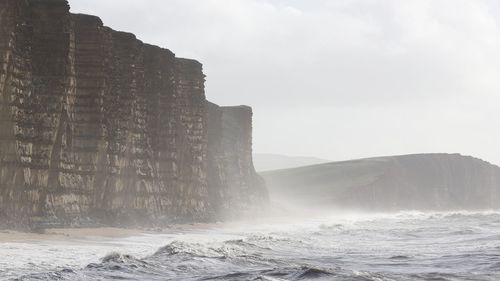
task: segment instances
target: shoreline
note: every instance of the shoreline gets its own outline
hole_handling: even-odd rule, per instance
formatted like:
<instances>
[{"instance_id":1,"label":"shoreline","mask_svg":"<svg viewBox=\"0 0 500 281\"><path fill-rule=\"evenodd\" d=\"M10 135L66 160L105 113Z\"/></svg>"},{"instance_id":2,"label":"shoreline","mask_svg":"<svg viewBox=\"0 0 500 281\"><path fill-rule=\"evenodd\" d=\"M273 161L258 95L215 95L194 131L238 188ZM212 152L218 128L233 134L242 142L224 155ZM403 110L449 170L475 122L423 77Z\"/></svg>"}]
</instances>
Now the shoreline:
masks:
<instances>
[{"instance_id":1,"label":"shoreline","mask_svg":"<svg viewBox=\"0 0 500 281\"><path fill-rule=\"evenodd\" d=\"M0 230L0 243L18 242L22 242L34 240L43 241L66 240L86 238L94 236L111 238L116 237L127 237L141 235L149 232L145 230L120 228L107 227L97 228L67 228L47 229L42 233L25 232L17 230Z\"/></svg>"},{"instance_id":2,"label":"shoreline","mask_svg":"<svg viewBox=\"0 0 500 281\"><path fill-rule=\"evenodd\" d=\"M45 229L43 233L37 233L25 231L4 229L5 230L0 230L0 243L21 242L34 240L49 241L63 240L80 239L92 237L119 238L137 236L148 234L172 234L181 231L185 231L201 229L209 229L221 224L218 223L195 223L193 224L177 224L170 227L154 229L127 228L113 227L98 227L76 228L57 228Z\"/></svg>"}]
</instances>

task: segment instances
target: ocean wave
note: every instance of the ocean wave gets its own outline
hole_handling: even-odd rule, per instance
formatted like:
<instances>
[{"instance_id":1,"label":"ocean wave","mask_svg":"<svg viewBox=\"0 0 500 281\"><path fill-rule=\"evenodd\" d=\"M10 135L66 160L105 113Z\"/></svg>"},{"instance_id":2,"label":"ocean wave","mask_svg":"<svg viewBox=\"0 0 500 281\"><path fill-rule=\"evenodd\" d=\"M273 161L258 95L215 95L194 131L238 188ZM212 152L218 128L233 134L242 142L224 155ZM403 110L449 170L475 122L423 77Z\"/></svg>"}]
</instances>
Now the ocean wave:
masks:
<instances>
[{"instance_id":1,"label":"ocean wave","mask_svg":"<svg viewBox=\"0 0 500 281\"><path fill-rule=\"evenodd\" d=\"M330 225L326 224L321 224L319 227L320 230L342 230L346 227L342 224L337 223L335 224Z\"/></svg>"},{"instance_id":2,"label":"ocean wave","mask_svg":"<svg viewBox=\"0 0 500 281\"><path fill-rule=\"evenodd\" d=\"M410 278L414 278L414 280L423 280L444 281L475 280L485 280L483 279L471 279L459 274L448 273L438 272L429 272L427 273L408 274Z\"/></svg>"},{"instance_id":3,"label":"ocean wave","mask_svg":"<svg viewBox=\"0 0 500 281\"><path fill-rule=\"evenodd\" d=\"M77 273L72 269L66 268L64 269L63 269L51 272L41 273L37 273L25 275L18 278L14 278L9 280L16 281L54 281L61 280L59 281L70 280L77 280Z\"/></svg>"},{"instance_id":4,"label":"ocean wave","mask_svg":"<svg viewBox=\"0 0 500 281\"><path fill-rule=\"evenodd\" d=\"M500 214L495 212L402 212L390 215L361 217L351 221L328 218L305 222L278 231L276 227L265 230L242 232L240 228L220 233L209 231L202 233L204 239L196 239L201 232L168 235L169 242L154 251L155 243L162 243L166 236L131 237L120 241L125 245L118 252L111 252L94 263L87 263L95 258L95 253L78 266L42 264L32 261L15 273L9 269L9 276L18 277L10 280L135 280L185 280L189 281L210 280L251 280L274 281L329 280L401 281L426 280L500 280L500 260L498 252L500 246L498 218ZM142 246L146 240L152 248L135 252L125 244L129 242ZM58 248L58 251L46 251L48 259L65 252ZM48 245L33 245L42 249ZM121 238L116 238L112 245L116 243Z\"/></svg>"},{"instance_id":5,"label":"ocean wave","mask_svg":"<svg viewBox=\"0 0 500 281\"><path fill-rule=\"evenodd\" d=\"M299 271L291 276L290 277L291 280L304 280L317 279L321 279L337 275L335 273L325 269L314 268L308 267L302 267Z\"/></svg>"},{"instance_id":6,"label":"ocean wave","mask_svg":"<svg viewBox=\"0 0 500 281\"><path fill-rule=\"evenodd\" d=\"M420 221L433 220L456 220L471 219L496 218L500 220L500 210L468 211L463 211L459 210L455 211L427 211L407 210L409 211L389 212L373 212L369 213L365 212L351 212L345 211L322 218L322 220L332 222L320 224L319 228L323 230L340 230L355 225L371 223L377 223L380 221L386 221L408 223L419 223Z\"/></svg>"},{"instance_id":7,"label":"ocean wave","mask_svg":"<svg viewBox=\"0 0 500 281\"><path fill-rule=\"evenodd\" d=\"M397 260L406 260L411 258L410 256L402 255L394 255L396 256L392 256L388 259Z\"/></svg>"},{"instance_id":8,"label":"ocean wave","mask_svg":"<svg viewBox=\"0 0 500 281\"><path fill-rule=\"evenodd\" d=\"M129 269L134 270L138 268L146 268L150 266L148 263L140 259L138 259L128 254L123 254L116 252L111 252L101 259L101 263L92 263L86 266L87 269L99 269L120 270Z\"/></svg>"},{"instance_id":9,"label":"ocean wave","mask_svg":"<svg viewBox=\"0 0 500 281\"><path fill-rule=\"evenodd\" d=\"M261 246L242 239L237 239L233 240L228 240L221 243L210 243L206 244L190 243L179 241L174 241L156 251L150 258L177 256L181 255L185 256L202 258L223 259L245 258L249 260L252 259L262 259L262 257L258 254L263 251L270 251L270 247Z\"/></svg>"},{"instance_id":10,"label":"ocean wave","mask_svg":"<svg viewBox=\"0 0 500 281\"><path fill-rule=\"evenodd\" d=\"M198 243L189 243L181 241L173 241L167 245L162 247L155 252L152 257L164 256L185 255L196 257L223 258L226 257L225 256L212 248Z\"/></svg>"}]
</instances>

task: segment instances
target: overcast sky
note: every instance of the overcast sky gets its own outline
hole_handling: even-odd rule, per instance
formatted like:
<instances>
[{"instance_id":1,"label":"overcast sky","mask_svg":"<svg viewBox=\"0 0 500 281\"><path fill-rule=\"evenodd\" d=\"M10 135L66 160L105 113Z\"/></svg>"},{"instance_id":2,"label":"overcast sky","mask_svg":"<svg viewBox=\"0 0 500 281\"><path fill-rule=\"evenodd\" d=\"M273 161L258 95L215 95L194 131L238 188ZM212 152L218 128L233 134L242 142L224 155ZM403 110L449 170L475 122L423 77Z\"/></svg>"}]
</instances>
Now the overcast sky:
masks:
<instances>
[{"instance_id":1,"label":"overcast sky","mask_svg":"<svg viewBox=\"0 0 500 281\"><path fill-rule=\"evenodd\" d=\"M70 0L73 13L88 13L100 16L106 25L115 29L133 32L141 40L168 48L181 57L193 58L202 62L207 76L206 91L208 99L222 105L250 104L254 110L254 152L310 156L339 160L376 156L428 152L456 152L481 158L500 165L500 1L492 0L196 0Z\"/></svg>"}]
</instances>

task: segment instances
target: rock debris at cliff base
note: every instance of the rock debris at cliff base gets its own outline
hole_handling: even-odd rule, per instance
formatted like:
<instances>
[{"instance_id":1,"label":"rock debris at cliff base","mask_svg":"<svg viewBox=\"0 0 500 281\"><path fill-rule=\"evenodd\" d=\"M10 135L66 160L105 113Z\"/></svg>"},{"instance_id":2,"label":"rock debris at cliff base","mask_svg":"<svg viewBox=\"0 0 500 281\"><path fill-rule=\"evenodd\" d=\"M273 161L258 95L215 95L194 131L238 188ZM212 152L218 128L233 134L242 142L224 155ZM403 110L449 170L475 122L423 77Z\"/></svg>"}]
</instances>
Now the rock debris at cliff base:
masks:
<instances>
[{"instance_id":1,"label":"rock debris at cliff base","mask_svg":"<svg viewBox=\"0 0 500 281\"><path fill-rule=\"evenodd\" d=\"M252 162L252 112L250 107L220 107L207 101L204 92L205 77L200 63L194 60L177 58L170 50L142 43L132 34L106 28L96 16L69 14L69 4L64 0L1 0L0 5L0 220L4 226L76 226L98 224L143 225L160 224L178 221L204 221L235 215L267 202L267 194L262 180L255 172Z\"/></svg>"}]
</instances>

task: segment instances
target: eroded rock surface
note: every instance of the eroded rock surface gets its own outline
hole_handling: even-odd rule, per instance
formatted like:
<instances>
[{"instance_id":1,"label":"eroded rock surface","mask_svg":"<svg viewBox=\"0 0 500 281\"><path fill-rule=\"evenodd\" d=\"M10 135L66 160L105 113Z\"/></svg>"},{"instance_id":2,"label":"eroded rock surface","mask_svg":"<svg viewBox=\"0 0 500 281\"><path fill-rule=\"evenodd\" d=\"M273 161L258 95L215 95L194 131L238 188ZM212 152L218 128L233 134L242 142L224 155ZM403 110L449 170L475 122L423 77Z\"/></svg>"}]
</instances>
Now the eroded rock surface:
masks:
<instances>
[{"instance_id":1,"label":"eroded rock surface","mask_svg":"<svg viewBox=\"0 0 500 281\"><path fill-rule=\"evenodd\" d=\"M106 224L158 224L176 221L199 221L220 218L222 210L238 213L249 209L252 204L264 204L267 199L263 182L254 171L251 156L251 109L247 107L219 107L206 101L204 90L205 77L200 62L178 58L171 51L143 43L130 33L118 32L104 26L100 19L94 16L69 14L69 4L64 0L2 0L0 4L0 215L2 222L27 226Z\"/></svg>"},{"instance_id":2,"label":"eroded rock surface","mask_svg":"<svg viewBox=\"0 0 500 281\"><path fill-rule=\"evenodd\" d=\"M211 189L209 193L211 196L210 201L215 203L215 210L219 216L226 217L234 216L233 210L238 210L240 206L244 206L243 210L252 210L251 206L257 206L262 200L267 201L267 191L264 181L255 171L252 159L252 108L245 106L221 107L209 102L207 104L208 120L208 153L207 157L210 164L208 168L208 185Z\"/></svg>"}]
</instances>

